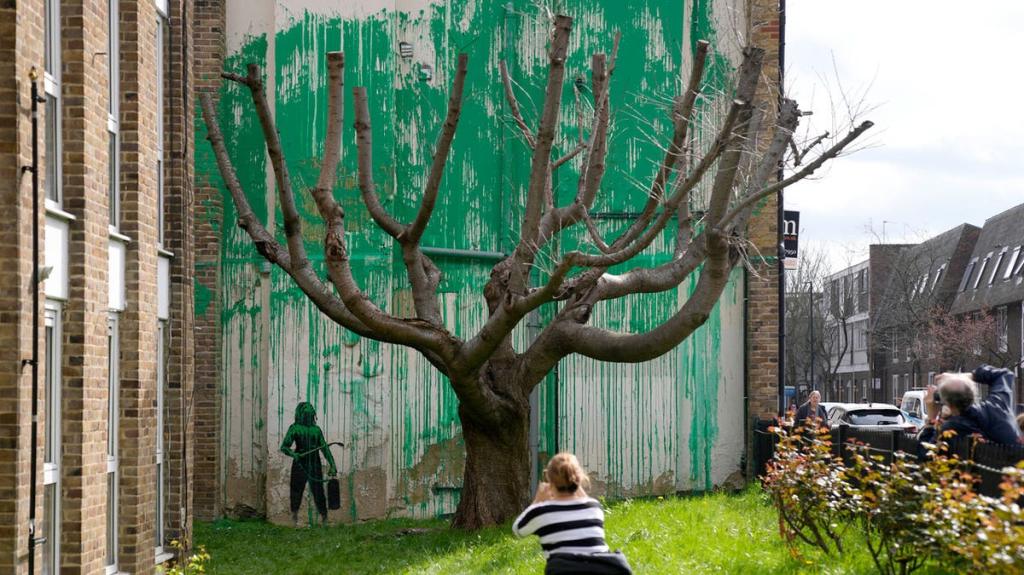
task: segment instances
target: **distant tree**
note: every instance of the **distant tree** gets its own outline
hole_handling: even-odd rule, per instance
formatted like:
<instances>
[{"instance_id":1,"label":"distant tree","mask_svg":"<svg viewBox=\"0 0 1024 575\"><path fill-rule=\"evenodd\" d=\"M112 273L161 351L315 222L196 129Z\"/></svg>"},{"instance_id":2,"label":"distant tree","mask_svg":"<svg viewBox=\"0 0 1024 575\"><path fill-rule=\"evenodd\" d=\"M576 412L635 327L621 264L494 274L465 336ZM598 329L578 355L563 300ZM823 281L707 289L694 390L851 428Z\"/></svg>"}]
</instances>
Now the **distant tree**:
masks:
<instances>
[{"instance_id":1,"label":"distant tree","mask_svg":"<svg viewBox=\"0 0 1024 575\"><path fill-rule=\"evenodd\" d=\"M657 135L665 152L651 180L646 201L634 221L615 237L603 238L589 213L601 188L609 139L609 83L616 65L617 39L610 56L593 55L590 80L593 103L588 135L556 155L555 150L572 18L554 16L546 87L537 126L530 126L521 115L504 63L499 65L510 112L531 155L528 189L516 249L494 267L483 292L490 314L479 332L466 340L455 336L444 320L437 292L442 273L419 246L431 219L462 109L468 57L459 55L449 101L415 219L401 223L385 210L374 183L369 104L365 87L353 89L360 192L372 220L399 244L413 296L415 317L398 317L373 303L356 281L346 241L345 214L334 193L343 121L343 54L329 53L328 126L320 179L308 190L325 224L326 280L315 271L306 255L296 199L259 67L250 63L246 76L228 72L222 76L249 89L263 130L284 221L284 244L260 222L246 199L219 127L212 94L201 94L203 117L223 180L235 204L239 222L264 258L284 270L327 317L360 336L416 349L447 378L456 396L467 456L460 500L452 525L471 529L510 520L529 499L529 393L560 360L574 353L600 361L633 363L651 360L671 351L706 321L748 245L747 224L759 202L811 174L842 151L872 125L865 121L827 143L813 159L801 155L801 165L780 181L773 181L790 145L801 113L793 100L755 102L764 51L746 48L735 84L710 145L695 150L691 127L710 45L699 42L684 92L670 105L671 133ZM606 300L674 290L692 274L699 274L693 291L672 317L644 333L617 333L588 324L593 308ZM676 242L668 261L656 267L636 267L620 274L608 273L611 267L631 261L668 230L671 222ZM513 349L512 332L534 310L557 303L557 311L524 351ZM577 171L578 189L571 203L556 206L552 188L553 174L560 169ZM559 254L564 231L585 228L590 244ZM691 194L700 186L708 195L702 211L691 213ZM543 274L535 273L540 254L554 262ZM473 192L501 197L498 189L478 189Z\"/></svg>"},{"instance_id":2,"label":"distant tree","mask_svg":"<svg viewBox=\"0 0 1024 575\"><path fill-rule=\"evenodd\" d=\"M801 254L798 267L786 275L787 290L785 322L786 328L786 360L787 384L798 388L800 384L814 385L823 392L833 388L836 382L839 368L851 352L850 330L848 321L853 312L842 301L831 306L827 293L828 283L827 278L833 273L823 251L806 247Z\"/></svg>"}]
</instances>

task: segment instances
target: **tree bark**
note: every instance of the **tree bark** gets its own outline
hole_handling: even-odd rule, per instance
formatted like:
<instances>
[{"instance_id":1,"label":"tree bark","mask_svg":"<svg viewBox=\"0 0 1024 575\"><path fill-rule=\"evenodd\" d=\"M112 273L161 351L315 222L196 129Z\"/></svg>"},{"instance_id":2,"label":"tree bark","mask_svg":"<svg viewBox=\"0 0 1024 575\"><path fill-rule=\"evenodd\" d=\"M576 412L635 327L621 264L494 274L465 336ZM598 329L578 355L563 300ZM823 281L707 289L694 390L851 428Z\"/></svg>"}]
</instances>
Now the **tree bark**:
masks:
<instances>
[{"instance_id":1,"label":"tree bark","mask_svg":"<svg viewBox=\"0 0 1024 575\"><path fill-rule=\"evenodd\" d=\"M479 422L465 405L460 403L459 411L466 450L466 461L461 499L452 522L453 527L472 530L505 522L517 516L529 501L529 472L531 464L528 441L529 425L529 407L528 398L522 398L513 410L503 411L498 421Z\"/></svg>"}]
</instances>

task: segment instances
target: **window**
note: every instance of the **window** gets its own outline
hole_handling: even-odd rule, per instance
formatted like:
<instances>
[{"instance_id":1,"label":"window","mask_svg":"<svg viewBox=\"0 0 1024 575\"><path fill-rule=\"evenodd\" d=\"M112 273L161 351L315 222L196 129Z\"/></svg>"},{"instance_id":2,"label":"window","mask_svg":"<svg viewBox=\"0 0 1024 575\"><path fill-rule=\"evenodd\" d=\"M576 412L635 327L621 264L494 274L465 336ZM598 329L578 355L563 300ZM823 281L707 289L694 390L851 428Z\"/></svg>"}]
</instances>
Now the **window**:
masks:
<instances>
[{"instance_id":1,"label":"window","mask_svg":"<svg viewBox=\"0 0 1024 575\"><path fill-rule=\"evenodd\" d=\"M988 264L992 256L992 252L989 252L982 261L978 271L978 273L972 286L972 289L977 289L979 285L984 274Z\"/></svg>"},{"instance_id":2,"label":"window","mask_svg":"<svg viewBox=\"0 0 1024 575\"><path fill-rule=\"evenodd\" d=\"M891 358L894 363L899 360L899 345L898 334L895 328L891 330L890 346L891 348Z\"/></svg>"},{"instance_id":3,"label":"window","mask_svg":"<svg viewBox=\"0 0 1024 575\"><path fill-rule=\"evenodd\" d=\"M164 106L165 102L164 87L165 34L167 33L167 25L164 17L158 14L156 21L157 25L155 35L156 92L158 99L156 109L157 141L156 166L157 198L157 240L158 246L163 247L164 243L166 200L164 186Z\"/></svg>"},{"instance_id":4,"label":"window","mask_svg":"<svg viewBox=\"0 0 1024 575\"><path fill-rule=\"evenodd\" d=\"M899 375L893 373L892 377L892 381L893 395L900 397L902 394L899 383Z\"/></svg>"},{"instance_id":5,"label":"window","mask_svg":"<svg viewBox=\"0 0 1024 575\"><path fill-rule=\"evenodd\" d=\"M108 97L108 151L109 177L108 181L109 225L114 231L118 228L120 221L119 174L120 162L119 154L120 150L119 131L119 30L118 21L119 17L118 0L108 0L108 82L109 86Z\"/></svg>"},{"instance_id":6,"label":"window","mask_svg":"<svg viewBox=\"0 0 1024 575\"><path fill-rule=\"evenodd\" d=\"M119 343L117 314L111 314L108 320L108 382L107 445L107 489L106 544L106 574L118 573L118 444L119 422Z\"/></svg>"},{"instance_id":7,"label":"window","mask_svg":"<svg viewBox=\"0 0 1024 575\"><path fill-rule=\"evenodd\" d=\"M1012 276L1014 272L1014 267L1017 261L1021 251L1022 246L1017 246L1013 251L1008 261L1006 269L1003 276L1003 280L1009 280Z\"/></svg>"},{"instance_id":8,"label":"window","mask_svg":"<svg viewBox=\"0 0 1024 575\"><path fill-rule=\"evenodd\" d=\"M156 414L157 425L155 458L156 462L156 507L154 531L156 552L158 556L162 554L165 540L166 490L165 439L165 398L167 343L167 322L162 320L158 322L157 335L157 368L156 395L157 399Z\"/></svg>"},{"instance_id":9,"label":"window","mask_svg":"<svg viewBox=\"0 0 1024 575\"><path fill-rule=\"evenodd\" d=\"M973 273L974 268L977 262L977 258L973 258L968 264L965 270L964 275L958 288L958 292L962 292L966 290L971 277Z\"/></svg>"},{"instance_id":10,"label":"window","mask_svg":"<svg viewBox=\"0 0 1024 575\"><path fill-rule=\"evenodd\" d=\"M997 344L997 351L1000 353L1004 353L1008 351L1008 329L1007 306L1001 306L996 309L995 316Z\"/></svg>"},{"instance_id":11,"label":"window","mask_svg":"<svg viewBox=\"0 0 1024 575\"><path fill-rule=\"evenodd\" d=\"M999 253L996 260L991 272L990 279L989 277L988 285L992 285L995 281L1000 267L1008 248L1004 246Z\"/></svg>"},{"instance_id":12,"label":"window","mask_svg":"<svg viewBox=\"0 0 1024 575\"><path fill-rule=\"evenodd\" d=\"M931 286L931 290L934 291L945 270L946 270L947 264L943 263L936 272Z\"/></svg>"},{"instance_id":13,"label":"window","mask_svg":"<svg viewBox=\"0 0 1024 575\"><path fill-rule=\"evenodd\" d=\"M44 322L44 410L45 426L44 430L43 503L44 507L41 530L44 538L42 574L55 575L60 571L60 508L61 398L61 331L59 307L48 302L45 309Z\"/></svg>"},{"instance_id":14,"label":"window","mask_svg":"<svg viewBox=\"0 0 1024 575\"><path fill-rule=\"evenodd\" d=\"M47 203L59 208L62 200L61 179L61 158L62 150L61 127L61 49L60 22L60 0L46 0L44 8L44 48L45 146L45 168L44 183Z\"/></svg>"}]
</instances>

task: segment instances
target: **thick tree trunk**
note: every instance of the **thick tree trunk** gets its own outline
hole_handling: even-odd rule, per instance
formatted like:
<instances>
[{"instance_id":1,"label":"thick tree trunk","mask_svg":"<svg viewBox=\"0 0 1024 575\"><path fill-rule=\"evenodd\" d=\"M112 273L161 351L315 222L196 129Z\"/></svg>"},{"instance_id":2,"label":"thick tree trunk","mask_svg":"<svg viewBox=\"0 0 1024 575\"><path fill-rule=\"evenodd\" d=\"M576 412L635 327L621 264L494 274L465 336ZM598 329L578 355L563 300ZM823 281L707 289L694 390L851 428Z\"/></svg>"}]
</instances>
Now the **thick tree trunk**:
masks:
<instances>
[{"instance_id":1,"label":"thick tree trunk","mask_svg":"<svg viewBox=\"0 0 1024 575\"><path fill-rule=\"evenodd\" d=\"M514 412L509 412L496 424L485 425L478 422L461 405L459 410L466 449L466 464L461 499L452 523L453 527L465 529L475 529L508 521L516 516L530 500L529 485L530 453L528 444L529 410L527 404Z\"/></svg>"}]
</instances>

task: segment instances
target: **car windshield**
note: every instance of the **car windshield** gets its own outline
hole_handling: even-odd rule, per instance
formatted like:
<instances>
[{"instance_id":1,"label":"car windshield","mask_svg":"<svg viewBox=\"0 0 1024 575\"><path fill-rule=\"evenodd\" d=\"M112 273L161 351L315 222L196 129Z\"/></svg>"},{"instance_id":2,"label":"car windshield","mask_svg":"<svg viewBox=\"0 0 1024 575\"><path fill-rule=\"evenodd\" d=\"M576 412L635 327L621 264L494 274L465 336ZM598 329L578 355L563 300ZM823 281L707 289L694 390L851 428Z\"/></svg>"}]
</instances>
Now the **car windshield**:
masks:
<instances>
[{"instance_id":1,"label":"car windshield","mask_svg":"<svg viewBox=\"0 0 1024 575\"><path fill-rule=\"evenodd\" d=\"M855 425L898 425L904 423L903 415L898 410L890 409L860 409L858 410L852 410L847 412L847 418L850 424Z\"/></svg>"}]
</instances>

